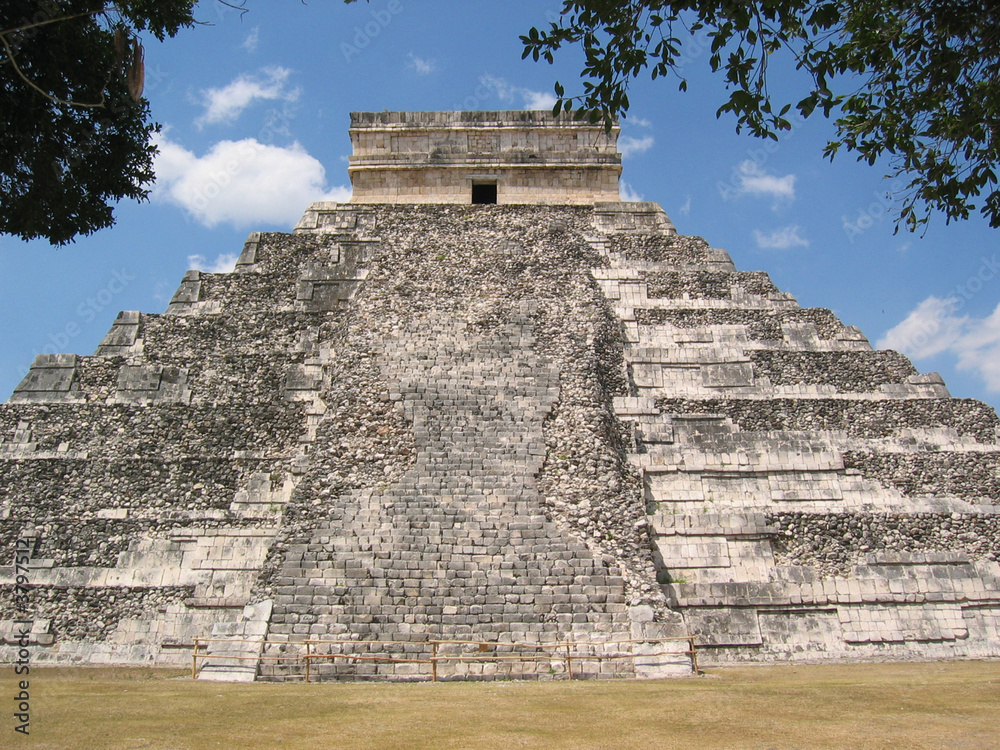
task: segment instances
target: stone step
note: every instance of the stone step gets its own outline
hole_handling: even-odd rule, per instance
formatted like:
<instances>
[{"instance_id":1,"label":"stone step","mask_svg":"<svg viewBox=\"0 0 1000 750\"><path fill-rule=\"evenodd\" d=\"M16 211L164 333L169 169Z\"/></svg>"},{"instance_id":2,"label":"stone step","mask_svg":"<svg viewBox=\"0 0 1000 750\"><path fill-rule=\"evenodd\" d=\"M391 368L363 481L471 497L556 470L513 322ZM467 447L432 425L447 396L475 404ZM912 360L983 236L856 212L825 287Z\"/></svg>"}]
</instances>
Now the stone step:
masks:
<instances>
[{"instance_id":1,"label":"stone step","mask_svg":"<svg viewBox=\"0 0 1000 750\"><path fill-rule=\"evenodd\" d=\"M272 602L266 601L243 607L239 620L218 623L213 629L210 642L206 643L208 656L201 660L197 679L224 682L252 682L256 679L259 659L264 649L264 644L268 636L268 625L272 612Z\"/></svg>"}]
</instances>

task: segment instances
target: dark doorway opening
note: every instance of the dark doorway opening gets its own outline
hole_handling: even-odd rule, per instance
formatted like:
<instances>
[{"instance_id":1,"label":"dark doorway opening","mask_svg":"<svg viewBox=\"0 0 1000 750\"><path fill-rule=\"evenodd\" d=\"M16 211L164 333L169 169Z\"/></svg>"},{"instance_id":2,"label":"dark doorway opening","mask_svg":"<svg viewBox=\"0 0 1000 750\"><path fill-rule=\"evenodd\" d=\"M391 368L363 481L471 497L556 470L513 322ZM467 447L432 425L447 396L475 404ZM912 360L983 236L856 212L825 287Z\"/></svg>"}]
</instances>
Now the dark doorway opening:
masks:
<instances>
[{"instance_id":1,"label":"dark doorway opening","mask_svg":"<svg viewBox=\"0 0 1000 750\"><path fill-rule=\"evenodd\" d=\"M490 183L474 183L472 186L472 204L497 204L497 182Z\"/></svg>"}]
</instances>

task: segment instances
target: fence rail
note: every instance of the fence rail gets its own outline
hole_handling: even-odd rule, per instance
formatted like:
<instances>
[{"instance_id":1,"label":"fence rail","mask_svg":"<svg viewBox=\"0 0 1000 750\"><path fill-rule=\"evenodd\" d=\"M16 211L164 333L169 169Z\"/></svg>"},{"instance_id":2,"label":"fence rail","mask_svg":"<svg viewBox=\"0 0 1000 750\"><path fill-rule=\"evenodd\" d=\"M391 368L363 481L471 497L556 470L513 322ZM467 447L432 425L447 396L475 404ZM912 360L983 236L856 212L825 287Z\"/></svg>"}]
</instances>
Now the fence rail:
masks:
<instances>
[{"instance_id":1,"label":"fence rail","mask_svg":"<svg viewBox=\"0 0 1000 750\"><path fill-rule=\"evenodd\" d=\"M365 662L431 665L431 681L438 682L438 667L440 663L523 662L549 661L565 662L567 679L573 679L573 661L600 662L617 659L643 659L666 656L690 656L694 673L698 675L697 652L693 635L666 638L650 638L601 641L563 641L547 643L436 639L420 641L332 639L313 639L275 641L243 638L194 638L191 677L197 678L199 660L213 659L225 663L237 661L272 662L303 666L305 683L311 681L314 662L345 660L349 662ZM248 656L226 653L211 653L207 650L212 643L243 644L264 648L270 646L298 648L297 652L277 655L260 654ZM424 647L422 657L383 654L363 654L344 652L348 647L383 647L401 646L411 648ZM635 650L638 645L663 649L665 643L684 643L688 648L669 650ZM528 653L505 654L497 652L524 648ZM450 652L449 650L475 647L477 652ZM613 650L597 652L596 648Z\"/></svg>"}]
</instances>

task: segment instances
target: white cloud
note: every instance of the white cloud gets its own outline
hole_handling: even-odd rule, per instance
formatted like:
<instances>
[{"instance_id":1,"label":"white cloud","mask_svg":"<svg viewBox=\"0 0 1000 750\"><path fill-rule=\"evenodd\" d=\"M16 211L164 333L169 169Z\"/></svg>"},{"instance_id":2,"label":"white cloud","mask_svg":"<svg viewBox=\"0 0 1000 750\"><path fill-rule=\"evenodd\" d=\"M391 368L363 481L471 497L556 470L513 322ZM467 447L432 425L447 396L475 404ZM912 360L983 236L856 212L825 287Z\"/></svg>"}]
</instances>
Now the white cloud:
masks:
<instances>
[{"instance_id":1,"label":"white cloud","mask_svg":"<svg viewBox=\"0 0 1000 750\"><path fill-rule=\"evenodd\" d=\"M679 208L678 213L679 215L686 216L690 213L691 205L691 197L687 196L686 202Z\"/></svg>"},{"instance_id":2,"label":"white cloud","mask_svg":"<svg viewBox=\"0 0 1000 750\"><path fill-rule=\"evenodd\" d=\"M643 195L638 193L626 182L622 180L620 183L620 196L623 201L630 202L642 202L644 199Z\"/></svg>"},{"instance_id":3,"label":"white cloud","mask_svg":"<svg viewBox=\"0 0 1000 750\"><path fill-rule=\"evenodd\" d=\"M957 357L957 369L974 372L985 381L987 389L993 392L1000 392L1000 304L986 318L956 315L965 302L954 296L942 299L931 296L922 302L899 324L890 330L877 343L878 348L894 348L915 359L921 359L945 352Z\"/></svg>"},{"instance_id":4,"label":"white cloud","mask_svg":"<svg viewBox=\"0 0 1000 750\"><path fill-rule=\"evenodd\" d=\"M975 319L970 322L969 332L958 341L955 350L959 356L958 369L975 371L985 382L988 389L994 392L1000 391L1000 304L989 317L982 319Z\"/></svg>"},{"instance_id":5,"label":"white cloud","mask_svg":"<svg viewBox=\"0 0 1000 750\"><path fill-rule=\"evenodd\" d=\"M651 148L654 144L654 138L651 136L647 136L640 139L629 136L623 136L618 138L618 149L624 159L634 155L643 153Z\"/></svg>"},{"instance_id":6,"label":"white cloud","mask_svg":"<svg viewBox=\"0 0 1000 750\"><path fill-rule=\"evenodd\" d=\"M956 297L941 299L931 295L922 302L900 323L888 331L882 339L877 342L877 347L897 350L917 359L929 357L948 349L961 337L963 330L969 321L968 317L958 317L954 315L959 301Z\"/></svg>"},{"instance_id":7,"label":"white cloud","mask_svg":"<svg viewBox=\"0 0 1000 750\"><path fill-rule=\"evenodd\" d=\"M225 123L234 121L248 107L256 100L281 100L287 102L298 100L300 89L286 89L286 83L291 73L289 69L278 67L261 70L261 76L242 75L223 88L213 88L202 91L202 104L205 109L204 114L195 121L199 127L207 124Z\"/></svg>"},{"instance_id":8,"label":"white cloud","mask_svg":"<svg viewBox=\"0 0 1000 750\"><path fill-rule=\"evenodd\" d=\"M155 160L156 182L152 199L180 206L201 224L210 227L226 223L238 228L294 224L308 205L315 200L347 201L350 197L350 187L327 187L324 166L296 143L288 147L265 145L254 139L218 142L204 156L198 156L160 134L157 139L159 152Z\"/></svg>"},{"instance_id":9,"label":"white cloud","mask_svg":"<svg viewBox=\"0 0 1000 750\"><path fill-rule=\"evenodd\" d=\"M791 225L775 230L767 235L758 230L754 231L755 239L758 247L764 249L788 249L794 247L809 247L809 241L800 235L800 227L797 225Z\"/></svg>"},{"instance_id":10,"label":"white cloud","mask_svg":"<svg viewBox=\"0 0 1000 750\"><path fill-rule=\"evenodd\" d=\"M415 55L412 52L408 54L409 62L406 67L414 70L419 75L427 75L437 70L434 60L426 60Z\"/></svg>"},{"instance_id":11,"label":"white cloud","mask_svg":"<svg viewBox=\"0 0 1000 750\"><path fill-rule=\"evenodd\" d=\"M650 128L652 125L651 121L644 118L636 117L630 119L630 122L640 127Z\"/></svg>"},{"instance_id":12,"label":"white cloud","mask_svg":"<svg viewBox=\"0 0 1000 750\"><path fill-rule=\"evenodd\" d=\"M238 259L238 255L234 253L225 253L219 255L212 263L208 263L206 259L203 255L197 254L187 256L188 265L189 269L202 271L210 273L229 273L234 270Z\"/></svg>"},{"instance_id":13,"label":"white cloud","mask_svg":"<svg viewBox=\"0 0 1000 750\"><path fill-rule=\"evenodd\" d=\"M516 87L511 86L505 79L488 74L482 74L479 79L480 84L488 90L493 92L501 101L508 102L513 100Z\"/></svg>"},{"instance_id":14,"label":"white cloud","mask_svg":"<svg viewBox=\"0 0 1000 750\"><path fill-rule=\"evenodd\" d=\"M251 31L244 41L241 46L249 52L255 52L259 42L259 26L255 26Z\"/></svg>"},{"instance_id":15,"label":"white cloud","mask_svg":"<svg viewBox=\"0 0 1000 750\"><path fill-rule=\"evenodd\" d=\"M794 185L797 177L792 173L781 177L766 173L759 164L751 160L746 160L740 164L734 177L734 183L736 187L735 195L769 196L779 200L793 201L795 197Z\"/></svg>"},{"instance_id":16,"label":"white cloud","mask_svg":"<svg viewBox=\"0 0 1000 750\"><path fill-rule=\"evenodd\" d=\"M503 102L514 102L519 96L523 102L523 109L533 110L531 109L551 110L557 101L554 94L535 91L511 84L505 79L488 74L483 74L479 80L481 85L491 91Z\"/></svg>"},{"instance_id":17,"label":"white cloud","mask_svg":"<svg viewBox=\"0 0 1000 750\"><path fill-rule=\"evenodd\" d=\"M520 92L524 101L524 108L530 110L552 110L558 100L555 95L550 93L532 91L522 88Z\"/></svg>"},{"instance_id":18,"label":"white cloud","mask_svg":"<svg viewBox=\"0 0 1000 750\"><path fill-rule=\"evenodd\" d=\"M160 302L169 303L176 290L176 282L173 281L169 283L163 280L158 280L155 285L153 292L153 298Z\"/></svg>"},{"instance_id":19,"label":"white cloud","mask_svg":"<svg viewBox=\"0 0 1000 750\"><path fill-rule=\"evenodd\" d=\"M319 201L342 203L346 203L350 201L352 197L352 188L349 186L335 186L329 190L324 194L312 200Z\"/></svg>"}]
</instances>

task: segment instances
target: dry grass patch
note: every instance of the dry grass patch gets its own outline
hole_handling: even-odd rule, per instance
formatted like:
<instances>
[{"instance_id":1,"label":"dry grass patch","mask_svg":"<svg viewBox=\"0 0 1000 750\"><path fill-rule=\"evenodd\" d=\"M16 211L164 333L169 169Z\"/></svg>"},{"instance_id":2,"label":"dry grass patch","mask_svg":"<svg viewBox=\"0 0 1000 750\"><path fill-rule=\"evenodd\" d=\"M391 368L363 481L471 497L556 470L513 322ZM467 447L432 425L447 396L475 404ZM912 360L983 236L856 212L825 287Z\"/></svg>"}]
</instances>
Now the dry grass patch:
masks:
<instances>
[{"instance_id":1,"label":"dry grass patch","mask_svg":"<svg viewBox=\"0 0 1000 750\"><path fill-rule=\"evenodd\" d=\"M198 750L205 748L379 748L549 748L554 749L780 748L1000 748L1000 662L967 662L762 667L713 669L706 677L656 681L278 685L193 682L179 671L138 669L33 669L31 675L31 736L16 735L9 710L0 731L0 747ZM12 668L0 670L0 695L12 697L17 692Z\"/></svg>"}]
</instances>

